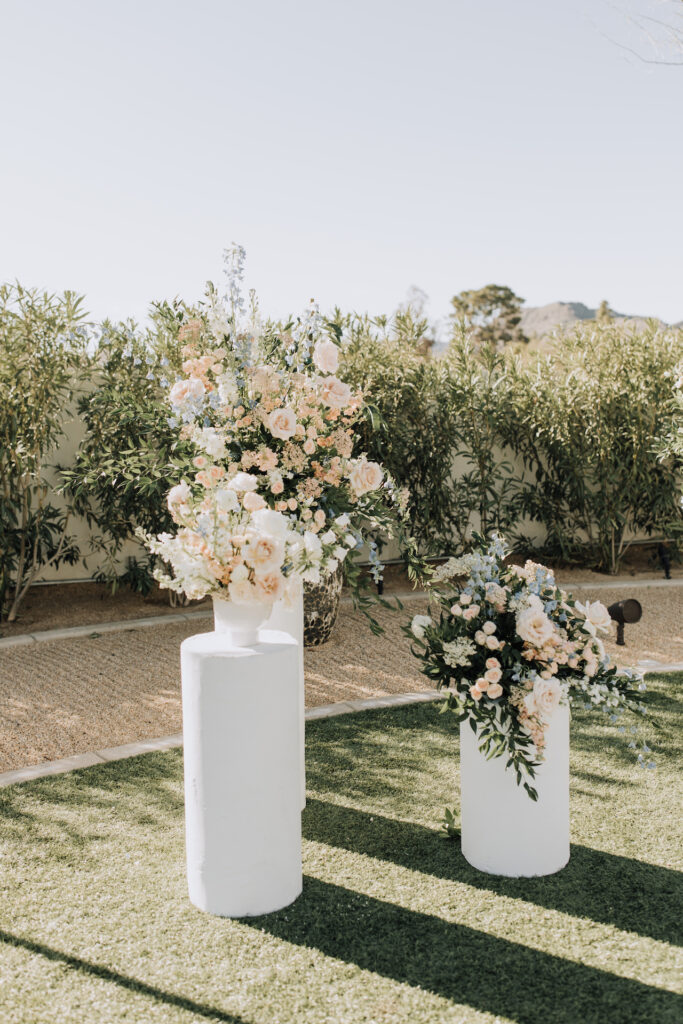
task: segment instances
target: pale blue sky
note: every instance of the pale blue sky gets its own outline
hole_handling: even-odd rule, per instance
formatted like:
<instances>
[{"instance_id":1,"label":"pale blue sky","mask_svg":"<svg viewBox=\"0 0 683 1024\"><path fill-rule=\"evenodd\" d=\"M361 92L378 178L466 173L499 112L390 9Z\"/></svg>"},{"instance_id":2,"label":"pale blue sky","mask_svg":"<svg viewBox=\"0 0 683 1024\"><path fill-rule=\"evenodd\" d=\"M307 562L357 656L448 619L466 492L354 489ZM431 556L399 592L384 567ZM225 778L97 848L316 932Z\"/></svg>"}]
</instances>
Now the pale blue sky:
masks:
<instances>
[{"instance_id":1,"label":"pale blue sky","mask_svg":"<svg viewBox=\"0 0 683 1024\"><path fill-rule=\"evenodd\" d=\"M654 50L628 13L669 14L672 5L651 0L334 0L115 0L1 0L0 85L2 98L0 279L84 291L94 315L141 316L154 297L199 297L207 277L219 278L221 249L235 239L248 250L248 284L257 288L267 313L285 314L315 296L322 306L391 311L414 283L430 294L430 314L443 317L454 292L492 282L509 284L533 305L574 299L594 306L605 296L616 310L683 319L683 67L645 64L622 48L629 45L650 58Z\"/></svg>"}]
</instances>

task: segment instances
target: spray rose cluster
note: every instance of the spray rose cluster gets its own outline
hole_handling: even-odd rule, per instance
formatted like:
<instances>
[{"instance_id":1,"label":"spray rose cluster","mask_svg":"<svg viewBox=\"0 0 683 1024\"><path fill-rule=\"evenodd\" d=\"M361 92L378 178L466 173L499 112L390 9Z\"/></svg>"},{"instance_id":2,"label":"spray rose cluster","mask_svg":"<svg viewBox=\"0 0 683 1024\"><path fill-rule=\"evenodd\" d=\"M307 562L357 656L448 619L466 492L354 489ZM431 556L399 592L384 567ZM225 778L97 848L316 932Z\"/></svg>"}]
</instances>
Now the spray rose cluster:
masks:
<instances>
[{"instance_id":1,"label":"spray rose cluster","mask_svg":"<svg viewBox=\"0 0 683 1024\"><path fill-rule=\"evenodd\" d=\"M602 639L610 627L609 611L599 602L579 603L557 586L551 570L529 560L524 567L505 564L506 547L496 535L485 548L447 562L432 576L432 588L440 617L417 615L405 630L413 641L413 651L423 664L422 671L439 686L450 690L446 707L456 713L459 721L473 719L478 729L480 747L487 756L505 756L532 798L536 795L530 782L543 758L547 728L560 704L578 705L606 713L615 725L626 710L640 716L645 714L642 677L629 670L620 670L610 664ZM638 763L646 764L641 753Z\"/></svg>"},{"instance_id":2,"label":"spray rose cluster","mask_svg":"<svg viewBox=\"0 0 683 1024\"><path fill-rule=\"evenodd\" d=\"M262 323L253 293L248 317L240 286L245 252L238 247L226 253L228 289L221 298L212 284L208 285L206 313L181 326L182 373L169 389L170 423L178 427L180 439L192 442L196 452L186 478L168 493L169 509L178 528L177 534L146 539L152 551L173 568L173 576L159 570L158 582L193 597L214 594L237 602L275 600L289 591L284 581L317 583L338 568L363 541L363 530L388 535L407 502L378 463L354 454L357 440L356 424L364 406L363 394L355 393L338 375L341 339L324 322L314 304L300 319L283 327ZM268 521L281 560L265 573L249 558Z\"/></svg>"}]
</instances>

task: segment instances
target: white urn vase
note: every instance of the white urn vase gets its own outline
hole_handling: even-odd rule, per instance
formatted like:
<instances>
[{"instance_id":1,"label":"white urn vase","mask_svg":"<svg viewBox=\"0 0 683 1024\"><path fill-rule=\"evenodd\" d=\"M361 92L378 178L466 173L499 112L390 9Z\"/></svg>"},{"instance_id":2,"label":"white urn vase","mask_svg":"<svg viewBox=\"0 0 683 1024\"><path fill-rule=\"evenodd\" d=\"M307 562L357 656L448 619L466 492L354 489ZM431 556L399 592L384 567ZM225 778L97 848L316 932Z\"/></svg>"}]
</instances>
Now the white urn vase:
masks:
<instances>
[{"instance_id":1,"label":"white urn vase","mask_svg":"<svg viewBox=\"0 0 683 1024\"><path fill-rule=\"evenodd\" d=\"M261 629L272 609L267 605L241 605L214 600L215 632L192 636L181 644L187 873L190 900L201 909L220 916L239 917L269 913L288 905L300 894L302 886L300 792L299 652L297 643L289 634Z\"/></svg>"},{"instance_id":2,"label":"white urn vase","mask_svg":"<svg viewBox=\"0 0 683 1024\"><path fill-rule=\"evenodd\" d=\"M540 876L555 873L567 864L570 854L569 809L569 708L560 706L554 713L546 730L545 758L531 783L538 793L538 801L533 801L522 786L517 786L514 768L506 769L506 755L488 759L477 749L480 741L467 720L460 724L461 813L461 842L463 855L473 867L491 874L514 877Z\"/></svg>"}]
</instances>

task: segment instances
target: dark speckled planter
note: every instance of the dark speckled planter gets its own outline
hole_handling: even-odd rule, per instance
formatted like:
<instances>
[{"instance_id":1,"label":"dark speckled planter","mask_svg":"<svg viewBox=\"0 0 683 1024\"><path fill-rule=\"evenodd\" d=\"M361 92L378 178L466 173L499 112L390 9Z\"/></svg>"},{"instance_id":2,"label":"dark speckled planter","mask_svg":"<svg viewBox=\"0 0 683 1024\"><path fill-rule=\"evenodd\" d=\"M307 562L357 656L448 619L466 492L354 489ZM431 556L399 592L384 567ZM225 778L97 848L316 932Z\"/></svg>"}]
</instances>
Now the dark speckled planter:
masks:
<instances>
[{"instance_id":1,"label":"dark speckled planter","mask_svg":"<svg viewBox=\"0 0 683 1024\"><path fill-rule=\"evenodd\" d=\"M329 575L318 585L304 583L304 647L312 647L322 645L328 641L337 618L344 577L342 565L335 572Z\"/></svg>"}]
</instances>

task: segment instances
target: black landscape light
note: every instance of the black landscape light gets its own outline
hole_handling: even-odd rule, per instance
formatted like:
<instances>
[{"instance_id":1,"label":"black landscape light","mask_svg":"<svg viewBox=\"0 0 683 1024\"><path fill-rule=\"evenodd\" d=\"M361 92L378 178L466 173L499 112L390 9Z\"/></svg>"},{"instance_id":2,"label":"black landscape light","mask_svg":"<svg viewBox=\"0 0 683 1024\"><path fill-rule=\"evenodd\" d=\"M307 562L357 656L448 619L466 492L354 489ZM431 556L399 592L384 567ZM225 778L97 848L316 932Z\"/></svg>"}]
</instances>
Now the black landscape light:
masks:
<instances>
[{"instance_id":1,"label":"black landscape light","mask_svg":"<svg viewBox=\"0 0 683 1024\"><path fill-rule=\"evenodd\" d=\"M624 633L624 625L627 623L634 623L639 621L642 616L642 606L636 599L626 599L614 603L608 607L608 611L612 620L617 623L617 645L625 646Z\"/></svg>"},{"instance_id":2,"label":"black landscape light","mask_svg":"<svg viewBox=\"0 0 683 1024\"><path fill-rule=\"evenodd\" d=\"M665 573L665 577L667 580L671 579L671 575L670 571L671 565L671 557L667 546L663 543L659 543L658 548L658 556Z\"/></svg>"}]
</instances>

